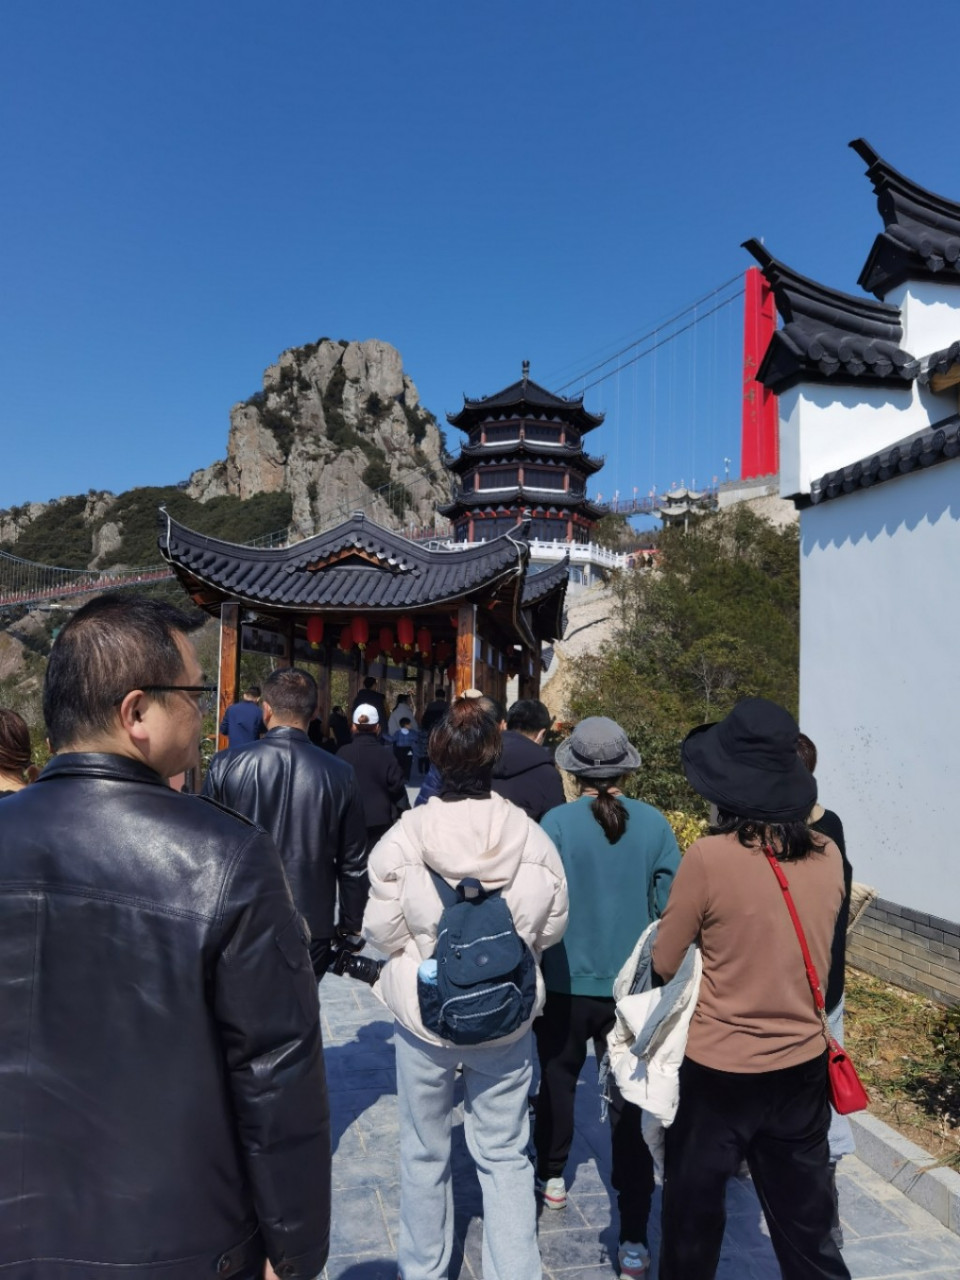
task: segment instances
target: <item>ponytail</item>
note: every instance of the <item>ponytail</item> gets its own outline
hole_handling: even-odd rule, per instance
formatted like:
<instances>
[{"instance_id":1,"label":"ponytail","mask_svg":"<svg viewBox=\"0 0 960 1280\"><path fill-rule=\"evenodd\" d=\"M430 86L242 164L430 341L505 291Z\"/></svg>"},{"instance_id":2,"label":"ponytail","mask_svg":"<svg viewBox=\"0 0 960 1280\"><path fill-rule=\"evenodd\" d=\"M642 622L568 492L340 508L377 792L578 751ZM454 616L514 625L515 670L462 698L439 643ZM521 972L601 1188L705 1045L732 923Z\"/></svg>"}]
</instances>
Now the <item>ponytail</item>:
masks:
<instances>
[{"instance_id":1,"label":"ponytail","mask_svg":"<svg viewBox=\"0 0 960 1280\"><path fill-rule=\"evenodd\" d=\"M595 786L597 794L590 807L593 815L603 830L610 844L616 844L626 831L627 819L627 810L618 797L611 794L611 788L615 788L620 778L591 780L591 788Z\"/></svg>"}]
</instances>

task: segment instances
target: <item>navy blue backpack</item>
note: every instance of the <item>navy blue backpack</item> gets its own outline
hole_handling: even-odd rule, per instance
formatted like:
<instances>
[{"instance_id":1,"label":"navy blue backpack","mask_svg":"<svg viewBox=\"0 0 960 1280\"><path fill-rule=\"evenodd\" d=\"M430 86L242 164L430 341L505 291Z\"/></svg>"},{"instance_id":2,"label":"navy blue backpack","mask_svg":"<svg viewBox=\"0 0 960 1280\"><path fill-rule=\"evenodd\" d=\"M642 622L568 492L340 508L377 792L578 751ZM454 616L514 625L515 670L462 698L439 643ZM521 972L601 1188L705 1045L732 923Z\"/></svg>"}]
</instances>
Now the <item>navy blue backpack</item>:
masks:
<instances>
[{"instance_id":1,"label":"navy blue backpack","mask_svg":"<svg viewBox=\"0 0 960 1280\"><path fill-rule=\"evenodd\" d=\"M485 891L478 879L466 877L455 889L428 867L444 908L439 921L434 956L437 968L435 984L418 975L418 994L421 1017L426 1029L457 1045L475 1045L502 1037L520 1028L531 1016L536 998L536 963L530 949L517 933L510 909L498 890Z\"/></svg>"}]
</instances>

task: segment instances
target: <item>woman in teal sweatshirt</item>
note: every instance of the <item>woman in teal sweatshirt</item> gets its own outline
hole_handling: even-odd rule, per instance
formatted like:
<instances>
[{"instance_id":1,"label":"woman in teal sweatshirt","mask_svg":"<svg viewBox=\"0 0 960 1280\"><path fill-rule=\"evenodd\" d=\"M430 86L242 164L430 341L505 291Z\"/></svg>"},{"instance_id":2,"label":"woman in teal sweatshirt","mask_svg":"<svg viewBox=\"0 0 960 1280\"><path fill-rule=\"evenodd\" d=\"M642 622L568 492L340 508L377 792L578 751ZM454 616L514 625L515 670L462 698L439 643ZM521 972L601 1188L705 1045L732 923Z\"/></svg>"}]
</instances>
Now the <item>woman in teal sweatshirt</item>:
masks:
<instances>
[{"instance_id":1,"label":"woman in teal sweatshirt","mask_svg":"<svg viewBox=\"0 0 960 1280\"><path fill-rule=\"evenodd\" d=\"M558 849L566 873L570 903L569 924L563 940L543 954L542 970L548 994L542 1016L534 1025L542 1073L534 1133L539 1188L545 1207L562 1210L567 1199L563 1173L573 1139L575 1087L591 1039L599 1059L616 1018L612 984L642 932L664 909L680 858L676 840L667 820L653 807L622 796L618 784L642 762L621 727L607 717L592 717L582 721L557 751L556 765L577 777L581 798L547 812L540 823ZM617 1190L620 1219L619 1273L623 1280L637 1280L648 1272L647 1225L653 1188L653 1164L641 1134L641 1111L615 1094L610 1107L613 1187Z\"/></svg>"}]
</instances>

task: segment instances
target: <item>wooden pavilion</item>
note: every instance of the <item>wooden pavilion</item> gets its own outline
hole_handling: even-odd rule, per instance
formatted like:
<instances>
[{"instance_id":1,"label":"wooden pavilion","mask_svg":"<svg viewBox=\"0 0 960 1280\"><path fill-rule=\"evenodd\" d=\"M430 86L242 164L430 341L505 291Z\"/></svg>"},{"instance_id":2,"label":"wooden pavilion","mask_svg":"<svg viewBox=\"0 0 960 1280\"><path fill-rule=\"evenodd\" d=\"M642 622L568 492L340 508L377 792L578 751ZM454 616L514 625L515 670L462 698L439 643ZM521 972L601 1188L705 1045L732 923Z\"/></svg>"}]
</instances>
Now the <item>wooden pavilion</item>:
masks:
<instances>
[{"instance_id":1,"label":"wooden pavilion","mask_svg":"<svg viewBox=\"0 0 960 1280\"><path fill-rule=\"evenodd\" d=\"M520 697L538 697L542 666L541 646L562 634L562 617L568 574L567 558L539 572L529 573L529 520L481 546L457 547L417 544L357 514L331 530L285 548L259 548L221 541L185 528L160 508L159 548L195 605L220 620L219 719L238 696L240 652L273 653L282 664L315 664L320 696L320 713L326 723L330 710L330 672L336 667L350 672L352 694L366 675L415 681L418 716L431 683L449 683L455 695L474 686L504 702L508 678L518 676Z\"/></svg>"}]
</instances>

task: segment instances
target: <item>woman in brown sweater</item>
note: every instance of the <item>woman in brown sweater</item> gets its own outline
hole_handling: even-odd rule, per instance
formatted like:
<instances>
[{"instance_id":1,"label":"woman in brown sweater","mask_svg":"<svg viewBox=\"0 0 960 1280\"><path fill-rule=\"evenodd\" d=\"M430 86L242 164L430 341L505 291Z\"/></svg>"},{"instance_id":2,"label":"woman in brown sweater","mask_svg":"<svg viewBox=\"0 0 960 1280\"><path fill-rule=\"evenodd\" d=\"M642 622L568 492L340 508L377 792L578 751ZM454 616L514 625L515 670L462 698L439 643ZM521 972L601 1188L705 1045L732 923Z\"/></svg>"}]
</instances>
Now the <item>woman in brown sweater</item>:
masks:
<instances>
[{"instance_id":1,"label":"woman in brown sweater","mask_svg":"<svg viewBox=\"0 0 960 1280\"><path fill-rule=\"evenodd\" d=\"M725 1184L747 1159L785 1280L848 1280L849 1273L830 1234L833 1217L827 1138L828 1116L825 1041L805 973L799 942L764 845L770 845L786 876L822 985L827 979L835 919L844 894L842 862L835 844L811 831L805 821L816 798L816 783L797 755L798 726L788 712L762 698L740 702L723 722L694 730L683 743L683 764L691 786L718 808L711 834L695 843L683 857L654 943L653 960L658 975L669 981L692 941L701 947L704 974L680 1072L680 1102L675 1122L667 1129L660 1280L712 1280L717 1269L725 1224Z\"/></svg>"}]
</instances>

